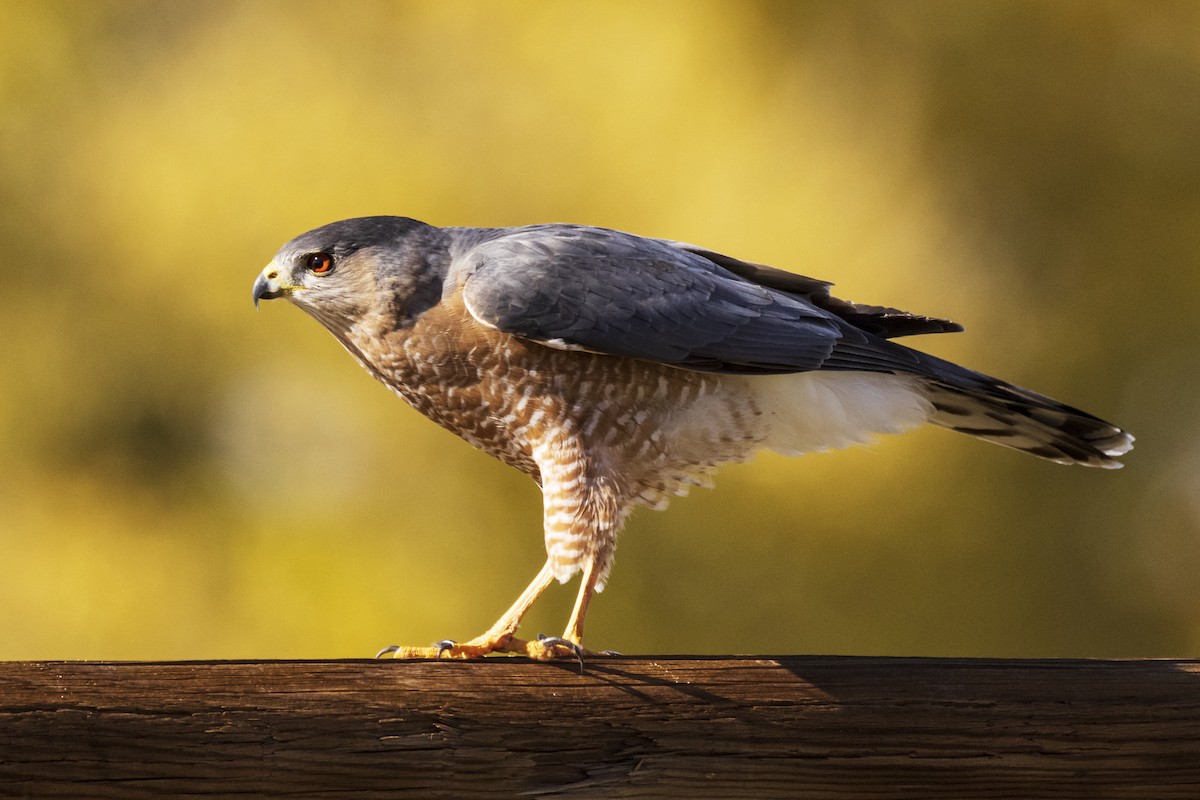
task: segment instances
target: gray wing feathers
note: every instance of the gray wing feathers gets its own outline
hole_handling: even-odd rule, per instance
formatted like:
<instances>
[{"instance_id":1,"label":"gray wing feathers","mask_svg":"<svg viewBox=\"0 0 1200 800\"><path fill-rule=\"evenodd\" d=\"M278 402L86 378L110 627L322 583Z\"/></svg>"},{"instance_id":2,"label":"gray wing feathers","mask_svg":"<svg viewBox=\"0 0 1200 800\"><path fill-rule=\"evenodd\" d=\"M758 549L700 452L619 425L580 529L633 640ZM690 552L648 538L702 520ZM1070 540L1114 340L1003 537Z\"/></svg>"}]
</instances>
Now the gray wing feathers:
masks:
<instances>
[{"instance_id":1,"label":"gray wing feathers","mask_svg":"<svg viewBox=\"0 0 1200 800\"><path fill-rule=\"evenodd\" d=\"M661 362L699 370L738 372L793 372L821 368L843 334L837 318L804 301L740 279L705 258L662 242L606 230L565 226L536 226L515 230L479 244L464 254L469 272L463 291L466 306L481 322L517 336L621 356Z\"/></svg>"},{"instance_id":2,"label":"gray wing feathers","mask_svg":"<svg viewBox=\"0 0 1200 800\"><path fill-rule=\"evenodd\" d=\"M952 321L915 314L888 307L860 304L833 297L829 293L832 283L762 265L744 261L681 242L666 242L672 246L700 256L753 283L793 295L801 296L818 308L829 312L858 329L882 338L891 338L910 335L962 331L962 326Z\"/></svg>"}]
</instances>

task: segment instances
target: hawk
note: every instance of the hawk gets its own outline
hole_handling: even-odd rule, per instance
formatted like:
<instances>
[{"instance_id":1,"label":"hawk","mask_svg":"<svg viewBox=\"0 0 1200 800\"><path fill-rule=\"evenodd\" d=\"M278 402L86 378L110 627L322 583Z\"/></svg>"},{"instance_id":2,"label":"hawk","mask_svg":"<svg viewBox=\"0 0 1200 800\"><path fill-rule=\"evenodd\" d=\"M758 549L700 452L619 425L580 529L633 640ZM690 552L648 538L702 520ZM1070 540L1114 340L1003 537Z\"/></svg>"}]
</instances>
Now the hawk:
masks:
<instances>
[{"instance_id":1,"label":"hawk","mask_svg":"<svg viewBox=\"0 0 1200 800\"><path fill-rule=\"evenodd\" d=\"M446 640L429 647L390 647L381 652L398 657L477 657L496 652L523 653L539 659L582 656L583 627L590 600L605 585L620 529L634 507L664 508L670 497L708 483L718 464L746 459L760 447L790 455L839 448L928 422L1061 463L1115 469L1134 437L1108 422L1039 394L895 343L894 337L963 330L947 320L836 299L831 284L686 244L593 227L556 223L507 228L435 227L409 218L381 216L337 221L285 243L253 284L254 301L285 297L324 325L368 372L429 418L537 481L543 493L546 563L514 604L485 634L462 643ZM553 580L564 582L582 572L577 599L562 637L516 638L522 617Z\"/></svg>"}]
</instances>

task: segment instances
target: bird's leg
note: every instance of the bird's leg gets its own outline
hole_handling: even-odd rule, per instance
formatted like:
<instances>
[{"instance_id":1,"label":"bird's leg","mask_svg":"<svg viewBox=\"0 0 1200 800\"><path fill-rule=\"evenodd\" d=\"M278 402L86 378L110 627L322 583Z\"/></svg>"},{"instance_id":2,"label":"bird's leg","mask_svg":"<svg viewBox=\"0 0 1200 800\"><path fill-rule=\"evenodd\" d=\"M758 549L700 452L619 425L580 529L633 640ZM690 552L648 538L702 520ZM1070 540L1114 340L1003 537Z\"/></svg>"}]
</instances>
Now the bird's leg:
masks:
<instances>
[{"instance_id":1,"label":"bird's leg","mask_svg":"<svg viewBox=\"0 0 1200 800\"><path fill-rule=\"evenodd\" d=\"M585 568L579 592L563 638L578 644L582 642L584 622L592 596L595 592L599 577L599 573L594 560L589 560Z\"/></svg>"},{"instance_id":2,"label":"bird's leg","mask_svg":"<svg viewBox=\"0 0 1200 800\"><path fill-rule=\"evenodd\" d=\"M585 653L592 654L582 648L583 627L590 600L595 591L600 575L595 558L590 558L585 564L579 592L566 629L561 637L544 637L526 643L526 655L539 660L549 660L561 658L578 658L582 665L582 658Z\"/></svg>"},{"instance_id":3,"label":"bird's leg","mask_svg":"<svg viewBox=\"0 0 1200 800\"><path fill-rule=\"evenodd\" d=\"M522 619L533 604L553 581L555 577L551 562L547 561L538 574L514 603L487 632L466 642L458 643L447 640L428 647L406 647L392 646L384 649L377 655L403 659L430 658L445 657L459 659L478 658L493 652L505 652L528 653L531 643L513 638Z\"/></svg>"}]
</instances>

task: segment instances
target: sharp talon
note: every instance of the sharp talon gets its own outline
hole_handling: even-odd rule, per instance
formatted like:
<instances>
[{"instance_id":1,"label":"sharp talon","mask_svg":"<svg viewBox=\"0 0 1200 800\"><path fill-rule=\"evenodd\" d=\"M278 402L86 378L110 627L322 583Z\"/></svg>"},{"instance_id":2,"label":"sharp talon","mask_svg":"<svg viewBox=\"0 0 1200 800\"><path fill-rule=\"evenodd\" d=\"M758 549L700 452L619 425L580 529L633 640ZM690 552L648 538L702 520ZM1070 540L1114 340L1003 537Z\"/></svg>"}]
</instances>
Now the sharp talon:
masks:
<instances>
[{"instance_id":1,"label":"sharp talon","mask_svg":"<svg viewBox=\"0 0 1200 800\"><path fill-rule=\"evenodd\" d=\"M600 651L599 655L606 656L622 656L619 652L612 650L603 650L605 651Z\"/></svg>"},{"instance_id":2,"label":"sharp talon","mask_svg":"<svg viewBox=\"0 0 1200 800\"><path fill-rule=\"evenodd\" d=\"M580 667L580 674L583 674L584 670L583 650L581 646L573 642L562 637L549 637L544 634L538 634L537 640L547 646L562 646L571 650L578 662Z\"/></svg>"},{"instance_id":3,"label":"sharp talon","mask_svg":"<svg viewBox=\"0 0 1200 800\"><path fill-rule=\"evenodd\" d=\"M391 654L396 652L401 648L397 645L390 645L378 651L375 656L376 660L381 658L388 654Z\"/></svg>"},{"instance_id":4,"label":"sharp talon","mask_svg":"<svg viewBox=\"0 0 1200 800\"><path fill-rule=\"evenodd\" d=\"M445 639L433 644L437 649L436 658L440 659L444 653L455 648L458 644L453 640Z\"/></svg>"},{"instance_id":5,"label":"sharp talon","mask_svg":"<svg viewBox=\"0 0 1200 800\"><path fill-rule=\"evenodd\" d=\"M580 674L584 675L585 667L583 655L583 649L577 644L568 642L570 645L574 652L580 668Z\"/></svg>"}]
</instances>

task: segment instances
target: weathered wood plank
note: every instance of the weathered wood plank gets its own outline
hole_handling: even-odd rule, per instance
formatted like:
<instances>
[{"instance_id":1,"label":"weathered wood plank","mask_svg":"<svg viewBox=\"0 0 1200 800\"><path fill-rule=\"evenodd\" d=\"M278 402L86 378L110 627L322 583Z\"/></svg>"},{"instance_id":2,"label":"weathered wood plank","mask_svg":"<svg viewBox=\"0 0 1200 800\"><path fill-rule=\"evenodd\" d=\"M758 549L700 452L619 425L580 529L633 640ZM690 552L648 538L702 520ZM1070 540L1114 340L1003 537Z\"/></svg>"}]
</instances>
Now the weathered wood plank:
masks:
<instances>
[{"instance_id":1,"label":"weathered wood plank","mask_svg":"<svg viewBox=\"0 0 1200 800\"><path fill-rule=\"evenodd\" d=\"M575 664L538 664L519 659L455 662L334 661L119 663L0 663L0 796L85 798L194 796L379 797L764 798L1200 798L1200 661L1045 661L804 657L685 658L593 658L582 675Z\"/></svg>"}]
</instances>

